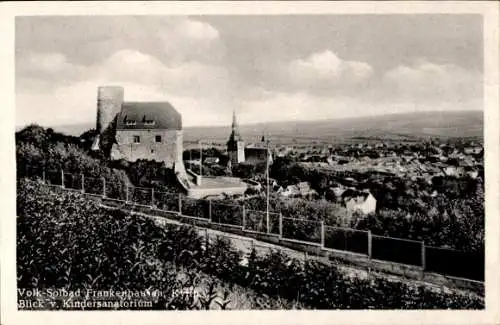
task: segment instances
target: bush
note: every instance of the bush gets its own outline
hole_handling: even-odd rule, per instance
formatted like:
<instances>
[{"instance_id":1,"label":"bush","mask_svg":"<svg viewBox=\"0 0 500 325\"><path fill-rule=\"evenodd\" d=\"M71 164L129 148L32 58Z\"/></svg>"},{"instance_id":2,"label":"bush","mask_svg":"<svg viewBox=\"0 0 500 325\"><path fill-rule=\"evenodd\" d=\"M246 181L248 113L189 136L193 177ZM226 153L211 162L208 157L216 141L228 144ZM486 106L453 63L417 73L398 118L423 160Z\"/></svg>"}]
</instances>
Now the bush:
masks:
<instances>
[{"instance_id":1,"label":"bush","mask_svg":"<svg viewBox=\"0 0 500 325\"><path fill-rule=\"evenodd\" d=\"M106 181L106 188L108 197L125 198L125 187L128 183L127 175L122 171L110 168L102 161L90 156L78 145L79 141L73 137L67 137L44 129L38 126L30 126L16 133L16 160L18 177L26 175L29 171L34 169L38 170L40 175L43 169L48 173L52 173L57 177L61 169L68 173L78 175L82 173L89 177L98 178L104 178ZM102 192L102 189L96 189L96 192Z\"/></svg>"}]
</instances>

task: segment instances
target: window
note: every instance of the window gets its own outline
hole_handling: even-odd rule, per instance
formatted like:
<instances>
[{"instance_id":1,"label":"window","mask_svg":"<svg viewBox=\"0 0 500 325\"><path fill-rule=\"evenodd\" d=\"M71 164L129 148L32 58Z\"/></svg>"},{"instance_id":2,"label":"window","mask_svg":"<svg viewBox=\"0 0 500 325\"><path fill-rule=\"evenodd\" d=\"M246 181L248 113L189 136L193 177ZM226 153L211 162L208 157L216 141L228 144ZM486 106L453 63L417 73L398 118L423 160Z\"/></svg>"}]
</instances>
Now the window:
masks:
<instances>
[{"instance_id":1,"label":"window","mask_svg":"<svg viewBox=\"0 0 500 325\"><path fill-rule=\"evenodd\" d=\"M143 123L146 125L150 126L155 124L155 121L153 120L147 120Z\"/></svg>"},{"instance_id":2,"label":"window","mask_svg":"<svg viewBox=\"0 0 500 325\"><path fill-rule=\"evenodd\" d=\"M140 143L140 137L141 136L135 135L133 137L133 142L136 143Z\"/></svg>"},{"instance_id":3,"label":"window","mask_svg":"<svg viewBox=\"0 0 500 325\"><path fill-rule=\"evenodd\" d=\"M136 125L136 121L134 120L126 120L126 125L129 126Z\"/></svg>"},{"instance_id":4,"label":"window","mask_svg":"<svg viewBox=\"0 0 500 325\"><path fill-rule=\"evenodd\" d=\"M162 142L162 138L161 135L156 135L155 138L155 142L159 143Z\"/></svg>"}]
</instances>

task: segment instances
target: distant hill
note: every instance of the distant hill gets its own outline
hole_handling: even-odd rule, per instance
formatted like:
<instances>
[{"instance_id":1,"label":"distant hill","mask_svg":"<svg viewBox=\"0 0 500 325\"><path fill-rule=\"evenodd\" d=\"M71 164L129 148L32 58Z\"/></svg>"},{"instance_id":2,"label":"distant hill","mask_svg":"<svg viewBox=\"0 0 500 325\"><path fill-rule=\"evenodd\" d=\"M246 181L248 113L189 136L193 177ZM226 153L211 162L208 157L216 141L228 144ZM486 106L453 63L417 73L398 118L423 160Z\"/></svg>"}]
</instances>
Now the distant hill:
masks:
<instances>
[{"instance_id":1,"label":"distant hill","mask_svg":"<svg viewBox=\"0 0 500 325\"><path fill-rule=\"evenodd\" d=\"M380 116L314 121L291 121L240 125L240 131L245 141L250 142L259 141L264 133L269 134L269 139L275 143L292 143L325 142L331 143L349 140L384 139L405 140L416 140L421 138L434 137L450 138L450 137L483 138L483 111L454 111L452 112L426 112L395 114ZM188 143L194 143L200 139L210 142L223 143L227 141L231 128L227 126L203 127L188 127L184 129L184 141ZM92 123L68 125L53 126L54 130L60 132L71 135L79 135L89 129L95 127Z\"/></svg>"},{"instance_id":2,"label":"distant hill","mask_svg":"<svg viewBox=\"0 0 500 325\"><path fill-rule=\"evenodd\" d=\"M456 111L454 112L425 112L379 116L316 121L276 122L266 124L240 125L240 131L246 142L259 141L264 133L268 133L271 141L277 143L306 143L311 141L333 143L353 139L373 139L414 140L431 137L452 138L456 137L475 138L483 138L483 111ZM184 142L193 142L199 139L216 142L226 142L230 132L230 126L225 127L193 127L184 129Z\"/></svg>"}]
</instances>

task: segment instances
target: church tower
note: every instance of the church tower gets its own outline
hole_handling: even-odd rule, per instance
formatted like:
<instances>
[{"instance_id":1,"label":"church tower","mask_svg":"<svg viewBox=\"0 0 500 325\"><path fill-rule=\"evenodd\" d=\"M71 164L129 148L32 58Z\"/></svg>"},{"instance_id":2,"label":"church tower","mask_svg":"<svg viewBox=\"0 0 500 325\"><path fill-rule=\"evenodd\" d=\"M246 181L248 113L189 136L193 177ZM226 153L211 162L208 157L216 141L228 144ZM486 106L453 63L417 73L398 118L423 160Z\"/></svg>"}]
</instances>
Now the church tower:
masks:
<instances>
[{"instance_id":1,"label":"church tower","mask_svg":"<svg viewBox=\"0 0 500 325\"><path fill-rule=\"evenodd\" d=\"M236 118L236 114L234 110L233 111L232 131L227 144L229 158L232 164L244 162L245 160L245 147L244 142L240 134L239 129Z\"/></svg>"}]
</instances>

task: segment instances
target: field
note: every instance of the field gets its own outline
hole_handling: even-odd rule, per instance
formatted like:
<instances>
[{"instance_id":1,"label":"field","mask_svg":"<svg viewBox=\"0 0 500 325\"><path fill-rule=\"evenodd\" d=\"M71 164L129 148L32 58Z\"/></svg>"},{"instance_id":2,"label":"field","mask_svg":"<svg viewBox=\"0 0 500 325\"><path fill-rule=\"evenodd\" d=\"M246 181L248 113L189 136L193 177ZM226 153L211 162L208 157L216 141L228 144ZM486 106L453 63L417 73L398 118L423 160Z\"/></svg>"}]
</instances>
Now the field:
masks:
<instances>
[{"instance_id":1,"label":"field","mask_svg":"<svg viewBox=\"0 0 500 325\"><path fill-rule=\"evenodd\" d=\"M209 243L202 239L193 228L173 225L157 226L151 219L143 218L115 210L111 211L103 208L79 193L62 193L51 190L45 186L21 179L18 184L17 219L18 287L22 289L99 290L129 290L137 292L148 290L158 291L162 294L153 300L153 306L144 309L207 309L211 308L240 309L308 308L319 309L477 309L484 308L484 301L481 297L445 290L432 290L421 284L392 282L380 277L358 278L345 275L336 267L313 261L302 263L279 252L272 252L266 255L258 255L253 252L245 256L222 238ZM48 308L56 309L61 308L61 301L57 300Z\"/></svg>"},{"instance_id":2,"label":"field","mask_svg":"<svg viewBox=\"0 0 500 325\"><path fill-rule=\"evenodd\" d=\"M453 112L426 112L357 118L316 121L291 121L276 123L245 125L244 121L240 121L240 130L243 138L248 142L258 142L264 133L269 134L269 139L276 144L298 144L331 143L362 140L366 142L367 137L376 140L416 140L429 137L441 137L445 138L452 137L475 138L483 136L483 111L455 111ZM186 145L202 139L211 142L225 144L230 134L229 120L227 126L203 127L184 127L184 140ZM95 126L91 122L87 124L52 126L56 131L72 135L78 135Z\"/></svg>"}]
</instances>

